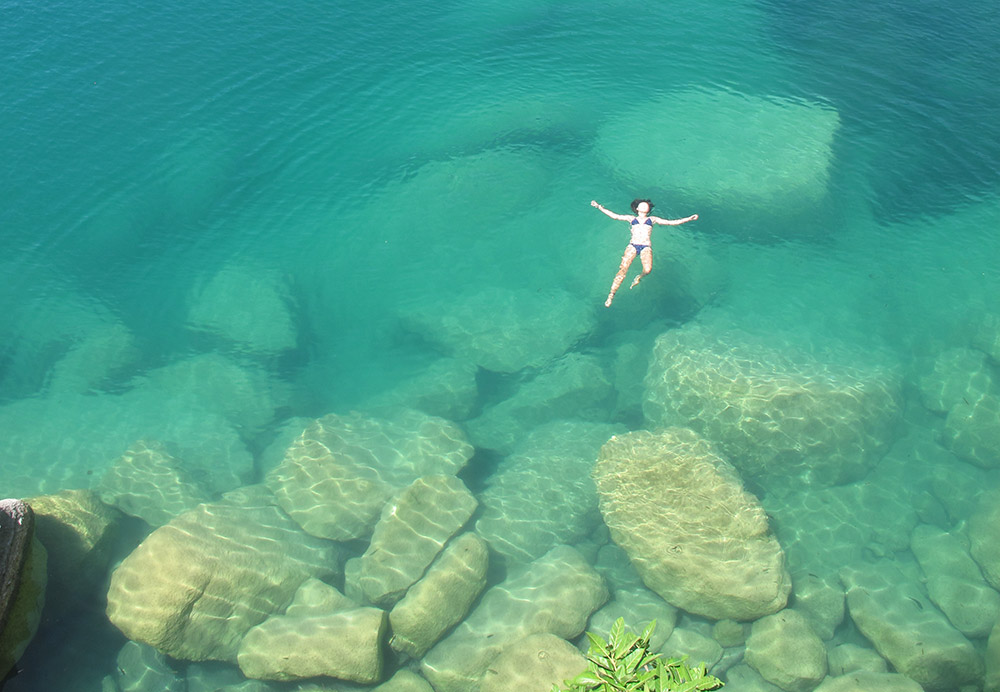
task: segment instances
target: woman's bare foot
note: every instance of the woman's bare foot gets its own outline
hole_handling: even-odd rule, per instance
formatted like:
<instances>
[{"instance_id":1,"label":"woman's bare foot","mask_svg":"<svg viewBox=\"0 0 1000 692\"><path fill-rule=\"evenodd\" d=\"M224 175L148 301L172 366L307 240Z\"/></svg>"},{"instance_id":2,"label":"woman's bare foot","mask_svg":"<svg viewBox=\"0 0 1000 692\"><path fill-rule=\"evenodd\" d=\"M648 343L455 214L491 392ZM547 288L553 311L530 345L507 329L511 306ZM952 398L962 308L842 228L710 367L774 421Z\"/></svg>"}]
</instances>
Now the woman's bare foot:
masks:
<instances>
[{"instance_id":1,"label":"woman's bare foot","mask_svg":"<svg viewBox=\"0 0 1000 692\"><path fill-rule=\"evenodd\" d=\"M613 299L613 294L609 294L608 298L607 298L605 303L605 307L610 307L612 303Z\"/></svg>"},{"instance_id":2,"label":"woman's bare foot","mask_svg":"<svg viewBox=\"0 0 1000 692\"><path fill-rule=\"evenodd\" d=\"M635 277L632 282L630 286L630 289L634 288L640 282L642 275L640 274Z\"/></svg>"}]
</instances>

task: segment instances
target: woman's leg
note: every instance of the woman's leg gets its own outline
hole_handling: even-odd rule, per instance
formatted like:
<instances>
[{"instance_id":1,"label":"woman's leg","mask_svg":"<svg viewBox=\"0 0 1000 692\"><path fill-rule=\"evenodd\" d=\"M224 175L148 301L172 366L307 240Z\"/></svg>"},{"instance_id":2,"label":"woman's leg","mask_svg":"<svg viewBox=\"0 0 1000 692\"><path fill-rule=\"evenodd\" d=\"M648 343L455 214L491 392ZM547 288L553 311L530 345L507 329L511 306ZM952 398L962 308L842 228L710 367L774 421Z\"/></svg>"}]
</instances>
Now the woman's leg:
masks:
<instances>
[{"instance_id":1,"label":"woman's leg","mask_svg":"<svg viewBox=\"0 0 1000 692\"><path fill-rule=\"evenodd\" d=\"M636 251L631 244L626 247L623 255L619 269L613 281L609 294L605 303L605 307L610 307L616 293L624 279L632 262L636 256Z\"/></svg>"},{"instance_id":2,"label":"woman's leg","mask_svg":"<svg viewBox=\"0 0 1000 692\"><path fill-rule=\"evenodd\" d=\"M650 273L652 268L652 253L650 247L645 247L640 254L640 258L642 265L642 273L636 276L631 284L630 288L634 288L640 281L644 277Z\"/></svg>"}]
</instances>

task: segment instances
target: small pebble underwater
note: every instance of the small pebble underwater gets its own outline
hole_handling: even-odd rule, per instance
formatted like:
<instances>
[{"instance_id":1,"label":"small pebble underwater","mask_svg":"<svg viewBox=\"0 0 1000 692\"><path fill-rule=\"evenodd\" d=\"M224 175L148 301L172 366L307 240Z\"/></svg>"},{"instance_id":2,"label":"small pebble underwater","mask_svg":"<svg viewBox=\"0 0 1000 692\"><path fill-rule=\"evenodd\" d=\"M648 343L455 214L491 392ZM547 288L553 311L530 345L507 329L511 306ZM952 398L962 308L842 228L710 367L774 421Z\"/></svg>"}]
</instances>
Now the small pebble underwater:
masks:
<instances>
[{"instance_id":1,"label":"small pebble underwater","mask_svg":"<svg viewBox=\"0 0 1000 692\"><path fill-rule=\"evenodd\" d=\"M656 619L652 649L706 663L731 691L1000 690L1000 86L1000 8L982 3L739 0L626 3L450 0L376 5L177 3L151 7L73 2L0 4L6 94L0 113L6 140L0 236L0 498L21 498L34 510L33 536L22 503L0 504L0 663L4 692L102 689L107 692L325 690L543 691L583 670L584 630L606 634L619 616L635 632ZM591 209L591 200L624 214L634 198L651 198L656 216L697 221L652 229L653 272L631 291L637 259L610 309L603 304L629 238L629 226Z\"/></svg>"}]
</instances>

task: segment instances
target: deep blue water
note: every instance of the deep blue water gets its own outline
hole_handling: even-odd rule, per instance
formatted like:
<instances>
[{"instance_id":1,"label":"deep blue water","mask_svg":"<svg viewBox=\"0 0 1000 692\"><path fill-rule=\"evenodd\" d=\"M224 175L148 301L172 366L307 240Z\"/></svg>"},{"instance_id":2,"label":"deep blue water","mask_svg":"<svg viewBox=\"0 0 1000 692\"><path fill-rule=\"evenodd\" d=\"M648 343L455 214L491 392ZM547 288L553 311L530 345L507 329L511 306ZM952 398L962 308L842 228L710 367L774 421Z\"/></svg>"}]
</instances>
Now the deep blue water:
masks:
<instances>
[{"instance_id":1,"label":"deep blue water","mask_svg":"<svg viewBox=\"0 0 1000 692\"><path fill-rule=\"evenodd\" d=\"M549 2L280 3L180 2L151 6L69 0L49 3L0 2L0 53L4 66L0 234L0 436L17 443L0 442L0 496L48 493L100 476L114 443L90 439L68 397L94 397L126 419L135 411L136 378L195 355L220 353L260 370L283 390L268 418L239 437L256 462L289 418L349 410L422 371L438 352L399 323L401 311L493 288L565 291L594 307L598 324L583 348L598 351L709 314L740 328L780 332L799 348L819 353L836 342L877 353L900 369L912 391L918 360L967 343L1000 290L1000 87L1000 6L982 3L737 0L713 3ZM745 204L634 172L620 176L607 142L645 142L668 170L714 171L684 144L709 127L698 116L683 122L669 104L697 102L697 94L732 96L732 129L713 138L719 179L758 155L745 149L740 103L771 103L803 119L786 134L824 162L818 197L793 214L797 194ZM698 222L657 239L657 270L633 293L624 288L611 311L601 307L627 236L589 207L591 198L623 213L633 197L652 193L662 216L702 215ZM212 309L235 312L252 303L250 322L294 337L278 349L193 326L192 310L213 278L226 270L257 278L273 293L260 297L246 278L223 286ZM55 670L68 671L81 644L71 625L41 634ZM80 690L98 684L120 643L110 633L91 670L77 671ZM10 689L73 689L68 676L32 674L31 666ZM677 288L675 250L711 297L695 301L691 286ZM67 356L110 333L128 336L76 362L66 377ZM481 405L498 399L511 383L484 375ZM209 409L228 405L208 389L191 392ZM101 622L101 605L85 603L79 623ZM814 142L803 133L819 121L836 124ZM51 453L52 436L63 434L64 458Z\"/></svg>"}]
</instances>

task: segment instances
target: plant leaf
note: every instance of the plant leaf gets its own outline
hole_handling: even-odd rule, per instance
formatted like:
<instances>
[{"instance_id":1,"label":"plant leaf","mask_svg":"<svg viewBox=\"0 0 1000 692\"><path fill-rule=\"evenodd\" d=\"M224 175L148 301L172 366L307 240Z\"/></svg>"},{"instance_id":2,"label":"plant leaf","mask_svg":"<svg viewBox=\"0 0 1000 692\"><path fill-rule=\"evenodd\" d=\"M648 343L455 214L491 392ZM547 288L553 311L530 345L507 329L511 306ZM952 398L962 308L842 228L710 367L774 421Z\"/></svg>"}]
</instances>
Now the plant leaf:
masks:
<instances>
[{"instance_id":1,"label":"plant leaf","mask_svg":"<svg viewBox=\"0 0 1000 692\"><path fill-rule=\"evenodd\" d=\"M617 649L620 642L623 636L625 628L624 623L624 619L620 617L614 623L611 628L609 635L609 643L612 649Z\"/></svg>"},{"instance_id":2,"label":"plant leaf","mask_svg":"<svg viewBox=\"0 0 1000 692\"><path fill-rule=\"evenodd\" d=\"M608 648L608 643L600 636L589 631L587 631L586 634L590 642L591 647L603 651Z\"/></svg>"}]
</instances>

